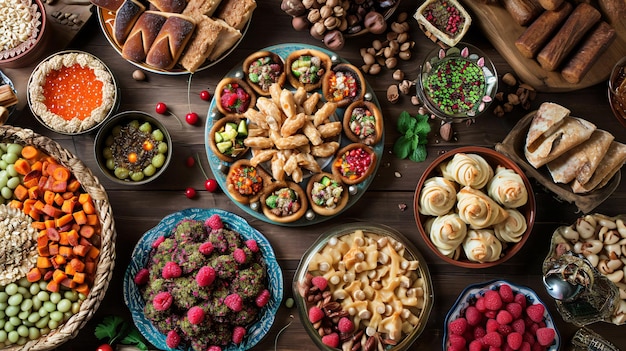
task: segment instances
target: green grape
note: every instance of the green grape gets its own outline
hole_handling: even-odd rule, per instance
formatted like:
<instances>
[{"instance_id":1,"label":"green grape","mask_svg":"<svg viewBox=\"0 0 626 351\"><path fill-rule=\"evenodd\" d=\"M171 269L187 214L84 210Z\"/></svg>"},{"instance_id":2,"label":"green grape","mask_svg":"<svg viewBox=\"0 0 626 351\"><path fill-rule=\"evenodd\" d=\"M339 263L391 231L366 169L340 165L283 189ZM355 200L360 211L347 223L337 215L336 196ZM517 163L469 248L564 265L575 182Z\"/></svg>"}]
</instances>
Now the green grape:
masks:
<instances>
[{"instance_id":1,"label":"green grape","mask_svg":"<svg viewBox=\"0 0 626 351\"><path fill-rule=\"evenodd\" d=\"M107 158L105 162L105 167L110 170L114 170L115 168L115 162L113 158Z\"/></svg>"},{"instance_id":2,"label":"green grape","mask_svg":"<svg viewBox=\"0 0 626 351\"><path fill-rule=\"evenodd\" d=\"M74 290L68 290L63 293L64 298L65 298L73 302L78 300L78 293Z\"/></svg>"},{"instance_id":3,"label":"green grape","mask_svg":"<svg viewBox=\"0 0 626 351\"><path fill-rule=\"evenodd\" d=\"M41 301L43 302L48 301L50 297L48 292L44 290L40 290L37 294L37 298Z\"/></svg>"},{"instance_id":4,"label":"green grape","mask_svg":"<svg viewBox=\"0 0 626 351\"><path fill-rule=\"evenodd\" d=\"M144 168L143 173L144 175L149 177L150 176L154 175L156 172L156 167L151 164Z\"/></svg>"},{"instance_id":5,"label":"green grape","mask_svg":"<svg viewBox=\"0 0 626 351\"><path fill-rule=\"evenodd\" d=\"M4 342L7 341L7 336L8 336L6 331L2 329L1 331L0 329L0 342Z\"/></svg>"},{"instance_id":6,"label":"green grape","mask_svg":"<svg viewBox=\"0 0 626 351\"><path fill-rule=\"evenodd\" d=\"M30 327L29 330L29 334L28 336L30 340L34 340L38 339L41 335L41 334L40 330L34 327Z\"/></svg>"},{"instance_id":7,"label":"green grape","mask_svg":"<svg viewBox=\"0 0 626 351\"><path fill-rule=\"evenodd\" d=\"M60 321L56 321L52 319L51 318L48 322L48 328L50 328L52 330L58 328Z\"/></svg>"},{"instance_id":8,"label":"green grape","mask_svg":"<svg viewBox=\"0 0 626 351\"><path fill-rule=\"evenodd\" d=\"M28 327L24 326L25 325L20 325L19 327L18 325L17 331L19 335L24 337L28 336Z\"/></svg>"},{"instance_id":9,"label":"green grape","mask_svg":"<svg viewBox=\"0 0 626 351\"><path fill-rule=\"evenodd\" d=\"M11 143L12 144L8 144L6 151L9 153L13 153L17 155L20 155L22 151L23 147L19 144Z\"/></svg>"},{"instance_id":10,"label":"green grape","mask_svg":"<svg viewBox=\"0 0 626 351\"><path fill-rule=\"evenodd\" d=\"M157 151L161 154L165 154L167 152L168 148L167 143L163 142L160 142L157 146Z\"/></svg>"},{"instance_id":11,"label":"green grape","mask_svg":"<svg viewBox=\"0 0 626 351\"><path fill-rule=\"evenodd\" d=\"M131 180L136 181L140 181L144 179L144 173L142 172L134 172L130 174L130 176Z\"/></svg>"},{"instance_id":12,"label":"green grape","mask_svg":"<svg viewBox=\"0 0 626 351\"><path fill-rule=\"evenodd\" d=\"M57 304L57 310L64 313L68 311L70 311L72 303L69 299L61 299Z\"/></svg>"},{"instance_id":13,"label":"green grape","mask_svg":"<svg viewBox=\"0 0 626 351\"><path fill-rule=\"evenodd\" d=\"M16 177L18 176L18 172L16 171L15 166L14 164L8 164L6 170L7 174L12 177Z\"/></svg>"},{"instance_id":14,"label":"green grape","mask_svg":"<svg viewBox=\"0 0 626 351\"><path fill-rule=\"evenodd\" d=\"M115 168L114 173L117 178L122 179L127 179L129 176L129 171L127 168L121 167L117 167L119 168Z\"/></svg>"},{"instance_id":15,"label":"green grape","mask_svg":"<svg viewBox=\"0 0 626 351\"><path fill-rule=\"evenodd\" d=\"M18 331L12 330L8 332L8 341L12 343L16 343L18 341L19 337Z\"/></svg>"},{"instance_id":16,"label":"green grape","mask_svg":"<svg viewBox=\"0 0 626 351\"><path fill-rule=\"evenodd\" d=\"M52 292L50 295L50 301L54 304L56 304L62 299L62 295L58 292Z\"/></svg>"},{"instance_id":17,"label":"green grape","mask_svg":"<svg viewBox=\"0 0 626 351\"><path fill-rule=\"evenodd\" d=\"M30 294L34 296L37 295L40 290L40 288L38 284L34 283L29 286L29 290Z\"/></svg>"},{"instance_id":18,"label":"green grape","mask_svg":"<svg viewBox=\"0 0 626 351\"><path fill-rule=\"evenodd\" d=\"M8 303L11 306L18 306L22 303L23 299L23 296L20 294L17 294L13 295L9 298Z\"/></svg>"},{"instance_id":19,"label":"green grape","mask_svg":"<svg viewBox=\"0 0 626 351\"><path fill-rule=\"evenodd\" d=\"M6 186L1 189L0 190L0 194L4 199L8 200L12 198L13 192L8 186Z\"/></svg>"},{"instance_id":20,"label":"green grape","mask_svg":"<svg viewBox=\"0 0 626 351\"><path fill-rule=\"evenodd\" d=\"M56 304L50 301L46 301L45 303L44 301L43 308L49 313L50 313L56 310Z\"/></svg>"},{"instance_id":21,"label":"green grape","mask_svg":"<svg viewBox=\"0 0 626 351\"><path fill-rule=\"evenodd\" d=\"M22 311L28 311L32 309L33 305L33 300L29 298L30 299L26 299L21 303L20 307Z\"/></svg>"},{"instance_id":22,"label":"green grape","mask_svg":"<svg viewBox=\"0 0 626 351\"><path fill-rule=\"evenodd\" d=\"M3 168L5 169L7 168L9 164L14 164L17 160L19 157L17 154L8 152L10 153L3 154L1 158L7 163L7 167Z\"/></svg>"},{"instance_id":23,"label":"green grape","mask_svg":"<svg viewBox=\"0 0 626 351\"><path fill-rule=\"evenodd\" d=\"M154 167L159 168L163 166L165 162L165 156L162 154L156 154L152 159L151 163Z\"/></svg>"},{"instance_id":24,"label":"green grape","mask_svg":"<svg viewBox=\"0 0 626 351\"><path fill-rule=\"evenodd\" d=\"M164 137L164 136L163 132L159 129L155 129L152 133L152 137L157 141L163 141Z\"/></svg>"},{"instance_id":25,"label":"green grape","mask_svg":"<svg viewBox=\"0 0 626 351\"><path fill-rule=\"evenodd\" d=\"M48 326L48 323L50 319L49 316L43 316L42 318L35 323L35 327L39 328L40 329L44 328Z\"/></svg>"},{"instance_id":26,"label":"green grape","mask_svg":"<svg viewBox=\"0 0 626 351\"><path fill-rule=\"evenodd\" d=\"M15 316L9 318L9 323L16 327L20 326L22 323L21 319L19 317Z\"/></svg>"},{"instance_id":27,"label":"green grape","mask_svg":"<svg viewBox=\"0 0 626 351\"><path fill-rule=\"evenodd\" d=\"M138 120L134 120L130 122L129 122L128 126L131 127L128 129L134 130L139 128L139 122Z\"/></svg>"},{"instance_id":28,"label":"green grape","mask_svg":"<svg viewBox=\"0 0 626 351\"><path fill-rule=\"evenodd\" d=\"M119 125L117 125L112 128L111 133L114 136L118 136L121 132L121 128L123 128Z\"/></svg>"},{"instance_id":29,"label":"green grape","mask_svg":"<svg viewBox=\"0 0 626 351\"><path fill-rule=\"evenodd\" d=\"M6 173L6 171L0 171L5 173L4 174L0 174L0 187L6 187L7 184L9 179L9 175Z\"/></svg>"},{"instance_id":30,"label":"green grape","mask_svg":"<svg viewBox=\"0 0 626 351\"><path fill-rule=\"evenodd\" d=\"M38 322L41 318L41 317L37 312L33 312L28 316L27 320L32 323L34 323Z\"/></svg>"},{"instance_id":31,"label":"green grape","mask_svg":"<svg viewBox=\"0 0 626 351\"><path fill-rule=\"evenodd\" d=\"M64 317L62 312L58 311L54 311L50 313L50 318L52 321L61 322L63 321L63 317Z\"/></svg>"},{"instance_id":32,"label":"green grape","mask_svg":"<svg viewBox=\"0 0 626 351\"><path fill-rule=\"evenodd\" d=\"M6 162L4 158L0 159L0 169L5 170L8 165L8 163Z\"/></svg>"},{"instance_id":33,"label":"green grape","mask_svg":"<svg viewBox=\"0 0 626 351\"><path fill-rule=\"evenodd\" d=\"M152 126L149 122L145 122L139 126L139 130L146 133L151 133L152 131Z\"/></svg>"},{"instance_id":34,"label":"green grape","mask_svg":"<svg viewBox=\"0 0 626 351\"><path fill-rule=\"evenodd\" d=\"M18 291L18 285L14 283L9 283L5 288L5 292L9 295L15 295Z\"/></svg>"},{"instance_id":35,"label":"green grape","mask_svg":"<svg viewBox=\"0 0 626 351\"><path fill-rule=\"evenodd\" d=\"M102 154L105 159L112 159L113 157L111 148L107 147L106 147L102 150Z\"/></svg>"}]
</instances>

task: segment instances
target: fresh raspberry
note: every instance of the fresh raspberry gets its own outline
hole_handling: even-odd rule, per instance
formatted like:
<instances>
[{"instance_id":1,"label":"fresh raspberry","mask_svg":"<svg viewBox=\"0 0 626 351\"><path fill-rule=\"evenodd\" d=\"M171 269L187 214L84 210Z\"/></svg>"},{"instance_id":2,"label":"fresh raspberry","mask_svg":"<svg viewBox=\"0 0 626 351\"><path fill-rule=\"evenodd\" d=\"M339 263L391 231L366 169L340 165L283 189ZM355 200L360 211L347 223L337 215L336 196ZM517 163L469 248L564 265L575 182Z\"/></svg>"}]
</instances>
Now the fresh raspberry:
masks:
<instances>
[{"instance_id":1,"label":"fresh raspberry","mask_svg":"<svg viewBox=\"0 0 626 351\"><path fill-rule=\"evenodd\" d=\"M523 308L522 307L519 303L515 302L511 302L506 305L505 308L511 315L514 318L512 319L516 319L520 318L523 312Z\"/></svg>"},{"instance_id":2,"label":"fresh raspberry","mask_svg":"<svg viewBox=\"0 0 626 351\"><path fill-rule=\"evenodd\" d=\"M517 332L513 332L507 335L507 344L511 349L515 350L519 350L522 344L523 340L522 334L521 334Z\"/></svg>"},{"instance_id":3,"label":"fresh raspberry","mask_svg":"<svg viewBox=\"0 0 626 351\"><path fill-rule=\"evenodd\" d=\"M499 288L499 294L503 302L508 303L513 302L514 300L514 293L510 285L506 284L502 284Z\"/></svg>"},{"instance_id":4,"label":"fresh raspberry","mask_svg":"<svg viewBox=\"0 0 626 351\"><path fill-rule=\"evenodd\" d=\"M499 325L495 319L488 319L486 323L486 329L487 333L497 331Z\"/></svg>"},{"instance_id":5,"label":"fresh raspberry","mask_svg":"<svg viewBox=\"0 0 626 351\"><path fill-rule=\"evenodd\" d=\"M486 310L488 311L484 312L484 315L486 318L495 319L497 315L498 310Z\"/></svg>"},{"instance_id":6,"label":"fresh raspberry","mask_svg":"<svg viewBox=\"0 0 626 351\"><path fill-rule=\"evenodd\" d=\"M243 306L243 301L240 295L236 294L238 293L234 293L229 295L224 299L224 301L225 305L230 309L235 312L238 312L242 310Z\"/></svg>"},{"instance_id":7,"label":"fresh raspberry","mask_svg":"<svg viewBox=\"0 0 626 351\"><path fill-rule=\"evenodd\" d=\"M486 336L486 329L481 326L476 326L473 331L473 335L474 339L481 339L485 334Z\"/></svg>"},{"instance_id":8,"label":"fresh raspberry","mask_svg":"<svg viewBox=\"0 0 626 351\"><path fill-rule=\"evenodd\" d=\"M146 268L141 268L137 273L134 278L134 280L135 284L140 286L144 285L148 282L149 278L149 270Z\"/></svg>"},{"instance_id":9,"label":"fresh raspberry","mask_svg":"<svg viewBox=\"0 0 626 351\"><path fill-rule=\"evenodd\" d=\"M486 312L487 310L487 308L485 306L485 299L482 297L481 297L477 299L475 303L475 307L482 313Z\"/></svg>"},{"instance_id":10,"label":"fresh raspberry","mask_svg":"<svg viewBox=\"0 0 626 351\"><path fill-rule=\"evenodd\" d=\"M543 346L547 346L551 344L554 340L556 334L554 329L546 327L542 327L544 328L539 328L536 332L536 338L538 343Z\"/></svg>"},{"instance_id":11,"label":"fresh raspberry","mask_svg":"<svg viewBox=\"0 0 626 351\"><path fill-rule=\"evenodd\" d=\"M199 287L206 287L211 285L214 281L216 277L216 273L214 268L209 266L204 266L199 269L197 274L196 277L196 281Z\"/></svg>"},{"instance_id":12,"label":"fresh raspberry","mask_svg":"<svg viewBox=\"0 0 626 351\"><path fill-rule=\"evenodd\" d=\"M470 342L468 349L470 351L481 351L483 348L483 343L479 340L474 340Z\"/></svg>"},{"instance_id":13,"label":"fresh raspberry","mask_svg":"<svg viewBox=\"0 0 626 351\"><path fill-rule=\"evenodd\" d=\"M524 341L521 346L519 350L522 351L531 351L531 346L528 342Z\"/></svg>"},{"instance_id":14,"label":"fresh raspberry","mask_svg":"<svg viewBox=\"0 0 626 351\"><path fill-rule=\"evenodd\" d=\"M221 347L219 346L211 346L206 350L209 351L222 351Z\"/></svg>"},{"instance_id":15,"label":"fresh raspberry","mask_svg":"<svg viewBox=\"0 0 626 351\"><path fill-rule=\"evenodd\" d=\"M212 214L205 222L205 225L213 230L218 230L223 228L223 224L220 216L216 214Z\"/></svg>"},{"instance_id":16,"label":"fresh raspberry","mask_svg":"<svg viewBox=\"0 0 626 351\"><path fill-rule=\"evenodd\" d=\"M535 334L538 329L542 327L537 323L530 323L529 325L528 323L527 329L530 333Z\"/></svg>"},{"instance_id":17,"label":"fresh raspberry","mask_svg":"<svg viewBox=\"0 0 626 351\"><path fill-rule=\"evenodd\" d=\"M514 301L521 305L522 308L525 309L527 305L527 300L525 295L521 293L517 293L514 297Z\"/></svg>"},{"instance_id":18,"label":"fresh raspberry","mask_svg":"<svg viewBox=\"0 0 626 351\"><path fill-rule=\"evenodd\" d=\"M458 348L460 347L452 346L448 345L446 348L446 351L465 351L465 348L464 347Z\"/></svg>"},{"instance_id":19,"label":"fresh raspberry","mask_svg":"<svg viewBox=\"0 0 626 351\"><path fill-rule=\"evenodd\" d=\"M526 342L531 346L536 343L535 336L536 335L528 330L524 332L523 337L524 342Z\"/></svg>"},{"instance_id":20,"label":"fresh raspberry","mask_svg":"<svg viewBox=\"0 0 626 351\"><path fill-rule=\"evenodd\" d=\"M514 330L515 331L521 334L523 334L524 333L526 329L526 325L523 319L517 319L513 321L511 325Z\"/></svg>"},{"instance_id":21,"label":"fresh raspberry","mask_svg":"<svg viewBox=\"0 0 626 351\"><path fill-rule=\"evenodd\" d=\"M543 346L538 343L536 343L531 345L531 351L546 351L546 346Z\"/></svg>"},{"instance_id":22,"label":"fresh raspberry","mask_svg":"<svg viewBox=\"0 0 626 351\"><path fill-rule=\"evenodd\" d=\"M166 345L170 348L175 349L173 348L177 348L181 341L181 338L175 330L172 330L167 333L166 340Z\"/></svg>"},{"instance_id":23,"label":"fresh raspberry","mask_svg":"<svg viewBox=\"0 0 626 351\"><path fill-rule=\"evenodd\" d=\"M204 255L207 256L209 255L213 252L214 248L213 244L210 242L204 242L206 243L201 244L199 248L199 252Z\"/></svg>"},{"instance_id":24,"label":"fresh raspberry","mask_svg":"<svg viewBox=\"0 0 626 351\"><path fill-rule=\"evenodd\" d=\"M168 309L172 304L173 303L173 299L172 295L168 292L160 292L154 297L153 301L153 305L156 310L160 311L164 311Z\"/></svg>"},{"instance_id":25,"label":"fresh raspberry","mask_svg":"<svg viewBox=\"0 0 626 351\"><path fill-rule=\"evenodd\" d=\"M489 290L485 292L484 296L485 302L485 306L488 310L495 311L499 310L501 309L503 304L500 295L497 291L493 290Z\"/></svg>"},{"instance_id":26,"label":"fresh raspberry","mask_svg":"<svg viewBox=\"0 0 626 351\"><path fill-rule=\"evenodd\" d=\"M320 291L323 291L327 289L328 283L326 279L322 276L314 276L311 281L313 285L317 287Z\"/></svg>"},{"instance_id":27,"label":"fresh raspberry","mask_svg":"<svg viewBox=\"0 0 626 351\"><path fill-rule=\"evenodd\" d=\"M320 308L316 306L313 306L309 309L308 314L309 320L311 323L315 323L319 321L324 317L324 313Z\"/></svg>"},{"instance_id":28,"label":"fresh raspberry","mask_svg":"<svg viewBox=\"0 0 626 351\"><path fill-rule=\"evenodd\" d=\"M465 317L469 325L474 326L478 325L482 320L482 315L475 306L468 306L465 312Z\"/></svg>"},{"instance_id":29,"label":"fresh raspberry","mask_svg":"<svg viewBox=\"0 0 626 351\"><path fill-rule=\"evenodd\" d=\"M533 321L536 322L540 322L543 320L543 316L545 311L545 307L541 304L537 303L529 306L526 308L526 312L527 316Z\"/></svg>"},{"instance_id":30,"label":"fresh raspberry","mask_svg":"<svg viewBox=\"0 0 626 351\"><path fill-rule=\"evenodd\" d=\"M262 307L266 305L270 299L270 294L269 290L265 289L264 290L260 292L258 296L256 297L255 302L257 306L258 307Z\"/></svg>"},{"instance_id":31,"label":"fresh raspberry","mask_svg":"<svg viewBox=\"0 0 626 351\"><path fill-rule=\"evenodd\" d=\"M463 350L467 342L466 339L459 335L452 334L448 336L447 345L447 350L450 351L448 350L454 349Z\"/></svg>"},{"instance_id":32,"label":"fresh raspberry","mask_svg":"<svg viewBox=\"0 0 626 351\"><path fill-rule=\"evenodd\" d=\"M188 319L190 323L195 325L199 324L203 322L205 317L205 313L203 309L202 308L197 306L193 306L188 310L187 315Z\"/></svg>"},{"instance_id":33,"label":"fresh raspberry","mask_svg":"<svg viewBox=\"0 0 626 351\"><path fill-rule=\"evenodd\" d=\"M232 335L232 339L233 343L238 344L240 344L243 340L244 337L246 333L246 329L244 327L240 326L236 326L233 331Z\"/></svg>"},{"instance_id":34,"label":"fresh raspberry","mask_svg":"<svg viewBox=\"0 0 626 351\"><path fill-rule=\"evenodd\" d=\"M506 324L503 325L499 323L497 331L503 336L507 336L509 334L515 330L510 325Z\"/></svg>"},{"instance_id":35,"label":"fresh raspberry","mask_svg":"<svg viewBox=\"0 0 626 351\"><path fill-rule=\"evenodd\" d=\"M165 238L164 236L160 236L152 243L151 247L153 248L157 248L164 240L165 242Z\"/></svg>"},{"instance_id":36,"label":"fresh raspberry","mask_svg":"<svg viewBox=\"0 0 626 351\"><path fill-rule=\"evenodd\" d=\"M490 346L499 347L502 345L502 337L498 332L494 331L492 332L487 332L487 333L482 339L483 344Z\"/></svg>"},{"instance_id":37,"label":"fresh raspberry","mask_svg":"<svg viewBox=\"0 0 626 351\"><path fill-rule=\"evenodd\" d=\"M514 319L511 313L506 310L499 310L497 314L496 319L499 324L503 325L511 323L513 320Z\"/></svg>"},{"instance_id":38,"label":"fresh raspberry","mask_svg":"<svg viewBox=\"0 0 626 351\"><path fill-rule=\"evenodd\" d=\"M175 262L171 261L166 263L162 270L161 274L164 279L177 278L181 276L182 275L182 271L181 267Z\"/></svg>"},{"instance_id":39,"label":"fresh raspberry","mask_svg":"<svg viewBox=\"0 0 626 351\"><path fill-rule=\"evenodd\" d=\"M337 326L339 331L339 332L347 334L352 333L353 329L354 331L355 326L351 319L350 319L346 317L342 317L339 321Z\"/></svg>"},{"instance_id":40,"label":"fresh raspberry","mask_svg":"<svg viewBox=\"0 0 626 351\"><path fill-rule=\"evenodd\" d=\"M246 254L243 249L239 248L238 248L233 251L233 256L236 262L237 262L240 264L242 264L246 262L247 261L247 257Z\"/></svg>"},{"instance_id":41,"label":"fresh raspberry","mask_svg":"<svg viewBox=\"0 0 626 351\"><path fill-rule=\"evenodd\" d=\"M467 328L468 324L466 319L462 317L460 317L455 320L449 323L448 328L452 334L460 335L464 334Z\"/></svg>"},{"instance_id":42,"label":"fresh raspberry","mask_svg":"<svg viewBox=\"0 0 626 351\"><path fill-rule=\"evenodd\" d=\"M330 334L324 335L322 338L322 342L327 346L335 348L339 346L339 340L340 342L339 335L336 333L332 333Z\"/></svg>"},{"instance_id":43,"label":"fresh raspberry","mask_svg":"<svg viewBox=\"0 0 626 351\"><path fill-rule=\"evenodd\" d=\"M258 243L254 239L250 239L245 241L245 245L247 246L250 251L255 252L255 253L259 251Z\"/></svg>"}]
</instances>

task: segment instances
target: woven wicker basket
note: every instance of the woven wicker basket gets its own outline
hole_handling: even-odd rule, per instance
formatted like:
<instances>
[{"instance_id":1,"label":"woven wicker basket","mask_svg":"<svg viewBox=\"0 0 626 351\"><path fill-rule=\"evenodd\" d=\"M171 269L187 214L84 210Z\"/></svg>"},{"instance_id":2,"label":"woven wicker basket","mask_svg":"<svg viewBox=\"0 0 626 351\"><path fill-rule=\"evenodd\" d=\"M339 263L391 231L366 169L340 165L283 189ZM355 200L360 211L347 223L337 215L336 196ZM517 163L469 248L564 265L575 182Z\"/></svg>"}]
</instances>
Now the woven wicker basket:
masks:
<instances>
[{"instance_id":1,"label":"woven wicker basket","mask_svg":"<svg viewBox=\"0 0 626 351\"><path fill-rule=\"evenodd\" d=\"M94 282L86 299L82 302L79 312L71 317L68 321L49 333L35 340L29 341L23 345L11 345L1 350L6 351L27 351L50 350L75 337L96 311L104 297L112 276L115 258L115 241L116 235L113 216L106 192L104 188L86 165L71 153L56 142L47 137L39 135L32 130L9 126L0 126L0 141L35 146L56 159L62 164L70 169L82 186L84 190L90 194L98 214L101 225L101 247Z\"/></svg>"}]
</instances>

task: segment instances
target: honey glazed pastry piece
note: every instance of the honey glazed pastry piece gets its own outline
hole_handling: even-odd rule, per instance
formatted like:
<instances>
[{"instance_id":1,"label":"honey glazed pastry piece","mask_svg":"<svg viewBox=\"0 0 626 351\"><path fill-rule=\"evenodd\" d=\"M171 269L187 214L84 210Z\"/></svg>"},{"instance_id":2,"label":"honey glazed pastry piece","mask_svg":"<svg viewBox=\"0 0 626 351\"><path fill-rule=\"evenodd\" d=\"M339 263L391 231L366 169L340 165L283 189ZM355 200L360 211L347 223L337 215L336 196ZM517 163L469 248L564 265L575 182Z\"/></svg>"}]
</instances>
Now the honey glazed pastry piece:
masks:
<instances>
[{"instance_id":1,"label":"honey glazed pastry piece","mask_svg":"<svg viewBox=\"0 0 626 351\"><path fill-rule=\"evenodd\" d=\"M132 29L122 48L122 56L129 60L137 62L143 62L145 59L149 50L163 25L168 18L158 11L145 11L139 17Z\"/></svg>"},{"instance_id":2,"label":"honey glazed pastry piece","mask_svg":"<svg viewBox=\"0 0 626 351\"><path fill-rule=\"evenodd\" d=\"M180 14L168 14L168 17L158 34L146 57L146 63L155 68L163 70L170 70L176 65L186 45L190 39L195 29L195 23L191 17Z\"/></svg>"},{"instance_id":3,"label":"honey glazed pastry piece","mask_svg":"<svg viewBox=\"0 0 626 351\"><path fill-rule=\"evenodd\" d=\"M118 46L122 47L136 22L140 16L146 9L144 5L138 1L134 0L125 0L116 12L113 28L113 36Z\"/></svg>"}]
</instances>

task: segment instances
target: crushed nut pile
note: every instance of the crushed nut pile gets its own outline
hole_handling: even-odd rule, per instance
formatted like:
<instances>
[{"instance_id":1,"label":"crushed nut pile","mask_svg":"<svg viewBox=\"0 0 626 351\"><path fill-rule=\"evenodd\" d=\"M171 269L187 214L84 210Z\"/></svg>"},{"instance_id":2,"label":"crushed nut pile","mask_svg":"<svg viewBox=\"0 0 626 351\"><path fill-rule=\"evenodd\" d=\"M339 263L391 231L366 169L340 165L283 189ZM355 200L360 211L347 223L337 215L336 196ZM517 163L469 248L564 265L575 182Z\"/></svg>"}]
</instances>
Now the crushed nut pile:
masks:
<instances>
[{"instance_id":1,"label":"crushed nut pile","mask_svg":"<svg viewBox=\"0 0 626 351\"><path fill-rule=\"evenodd\" d=\"M29 269L35 266L37 258L36 243L37 233L36 229L31 226L32 219L20 210L12 208L3 203L0 207L0 285L5 285L17 280L25 276Z\"/></svg>"}]
</instances>

